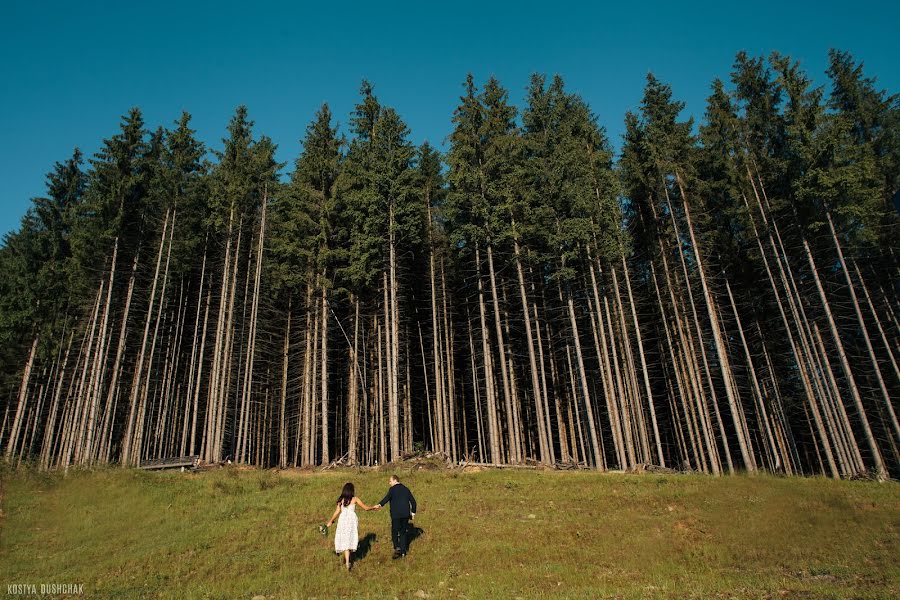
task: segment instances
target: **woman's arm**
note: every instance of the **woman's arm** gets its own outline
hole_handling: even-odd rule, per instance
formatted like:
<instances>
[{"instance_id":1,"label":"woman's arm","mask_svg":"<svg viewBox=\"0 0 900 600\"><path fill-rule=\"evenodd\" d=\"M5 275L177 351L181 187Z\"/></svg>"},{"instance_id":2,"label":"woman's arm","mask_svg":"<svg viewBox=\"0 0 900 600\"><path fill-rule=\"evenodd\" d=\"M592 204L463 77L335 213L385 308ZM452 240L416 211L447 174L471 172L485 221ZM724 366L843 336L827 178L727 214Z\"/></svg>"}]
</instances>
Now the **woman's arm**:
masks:
<instances>
[{"instance_id":1,"label":"woman's arm","mask_svg":"<svg viewBox=\"0 0 900 600\"><path fill-rule=\"evenodd\" d=\"M336 508L334 513L327 523L327 526L330 527L335 519L337 518L340 513L340 506L339 504Z\"/></svg>"},{"instance_id":2,"label":"woman's arm","mask_svg":"<svg viewBox=\"0 0 900 600\"><path fill-rule=\"evenodd\" d=\"M369 506L368 506L364 503L357 497L353 497L353 502L357 503L360 506L366 511L372 510L374 508Z\"/></svg>"}]
</instances>

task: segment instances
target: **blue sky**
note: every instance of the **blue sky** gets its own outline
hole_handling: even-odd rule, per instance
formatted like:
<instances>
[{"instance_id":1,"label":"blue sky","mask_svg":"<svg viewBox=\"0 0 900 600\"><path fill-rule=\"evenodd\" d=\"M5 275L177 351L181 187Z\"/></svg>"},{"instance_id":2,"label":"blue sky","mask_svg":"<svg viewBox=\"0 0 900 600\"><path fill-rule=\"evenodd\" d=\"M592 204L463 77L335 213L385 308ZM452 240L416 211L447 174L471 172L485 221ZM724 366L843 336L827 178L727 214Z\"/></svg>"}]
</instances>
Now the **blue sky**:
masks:
<instances>
[{"instance_id":1,"label":"blue sky","mask_svg":"<svg viewBox=\"0 0 900 600\"><path fill-rule=\"evenodd\" d=\"M148 126L169 125L185 110L190 111L199 138L218 149L228 120L238 104L247 104L257 132L269 135L279 146L279 160L294 162L305 127L323 101L329 103L341 124L347 122L363 76L374 82L380 101L397 109L410 126L414 142L443 143L467 72L482 82L493 73L509 91L513 103L520 104L531 72L563 75L569 89L585 97L618 147L625 110L636 108L648 70L670 84L692 115L701 116L712 78L727 76L737 50L765 56L774 49L801 61L817 83L827 83L824 73L830 46L850 50L888 91L900 91L900 47L896 44L900 2L853 2L655 2L469 2L262 2L137 2L50 2L1 0L0 19L0 235L16 228L32 197L44 194L44 177L55 161L67 159L76 145L89 155L97 150L102 139L116 133L120 116L134 105L143 109Z\"/></svg>"}]
</instances>

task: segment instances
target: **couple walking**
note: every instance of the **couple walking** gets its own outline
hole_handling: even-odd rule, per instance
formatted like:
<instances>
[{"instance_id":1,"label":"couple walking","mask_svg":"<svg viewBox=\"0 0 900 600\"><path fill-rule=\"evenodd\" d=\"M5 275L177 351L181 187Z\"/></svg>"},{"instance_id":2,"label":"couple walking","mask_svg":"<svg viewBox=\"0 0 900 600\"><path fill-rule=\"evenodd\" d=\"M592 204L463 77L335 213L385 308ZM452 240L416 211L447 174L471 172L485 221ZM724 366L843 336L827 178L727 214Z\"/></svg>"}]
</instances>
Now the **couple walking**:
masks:
<instances>
[{"instance_id":1,"label":"couple walking","mask_svg":"<svg viewBox=\"0 0 900 600\"><path fill-rule=\"evenodd\" d=\"M355 494L354 485L349 482L344 485L342 492L338 499L335 511L327 524L328 528L337 518L337 526L335 532L335 552L339 554L343 553L346 566L350 570L350 554L357 550L359 541L358 530L358 518L355 511L357 505L366 510L379 510L389 502L392 522L391 535L394 551L393 558L398 559L406 556L408 549L408 525L410 520L414 518L416 510L416 501L410 490L400 482L396 475L392 475L389 480L389 489L385 497L377 504L371 507L364 504Z\"/></svg>"}]
</instances>

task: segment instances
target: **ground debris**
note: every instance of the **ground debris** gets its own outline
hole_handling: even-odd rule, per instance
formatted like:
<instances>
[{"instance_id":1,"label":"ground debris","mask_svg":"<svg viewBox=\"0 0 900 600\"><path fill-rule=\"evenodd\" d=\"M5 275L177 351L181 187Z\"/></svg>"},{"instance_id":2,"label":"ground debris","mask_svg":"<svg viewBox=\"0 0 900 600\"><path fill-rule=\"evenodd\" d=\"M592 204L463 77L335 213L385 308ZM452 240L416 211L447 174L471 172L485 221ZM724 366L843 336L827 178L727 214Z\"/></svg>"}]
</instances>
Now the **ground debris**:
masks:
<instances>
[{"instance_id":1,"label":"ground debris","mask_svg":"<svg viewBox=\"0 0 900 600\"><path fill-rule=\"evenodd\" d=\"M688 468L689 469L680 470L661 466L650 463L639 463L624 471L625 473L634 474L646 473L665 474L677 474L694 472L693 470Z\"/></svg>"}]
</instances>

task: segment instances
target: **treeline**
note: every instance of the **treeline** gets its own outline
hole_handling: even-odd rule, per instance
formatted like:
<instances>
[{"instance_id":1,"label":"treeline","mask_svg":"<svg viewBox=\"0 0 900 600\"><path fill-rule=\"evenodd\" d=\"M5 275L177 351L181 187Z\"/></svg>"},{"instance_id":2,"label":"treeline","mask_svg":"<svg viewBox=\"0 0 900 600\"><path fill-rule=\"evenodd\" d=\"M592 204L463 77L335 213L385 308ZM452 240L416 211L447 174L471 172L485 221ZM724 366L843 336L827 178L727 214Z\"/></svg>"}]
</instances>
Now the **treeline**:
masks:
<instances>
[{"instance_id":1,"label":"treeline","mask_svg":"<svg viewBox=\"0 0 900 600\"><path fill-rule=\"evenodd\" d=\"M7 461L30 462L46 469L102 463L139 464L142 460L184 454L265 466L385 463L425 448L452 458L499 463L578 463L597 469L623 469L646 463L718 474L736 471L886 477L900 472L900 433L894 400L900 390L898 306L898 190L900 186L900 98L880 89L848 53L832 51L827 95L790 58L737 56L728 81L714 81L701 124L685 120L669 86L649 75L639 111L627 114L621 157L616 161L605 131L584 99L566 90L560 77L532 76L523 108L512 107L500 82L466 80L444 156L427 143L416 148L398 111L383 105L365 81L345 135L324 105L307 128L287 181L270 138L256 134L245 107L237 108L220 151L209 151L195 136L186 113L169 129L148 130L137 108L123 117L119 131L87 162L78 150L47 175L47 187L0 249L0 340L2 391L0 445Z\"/></svg>"}]
</instances>

